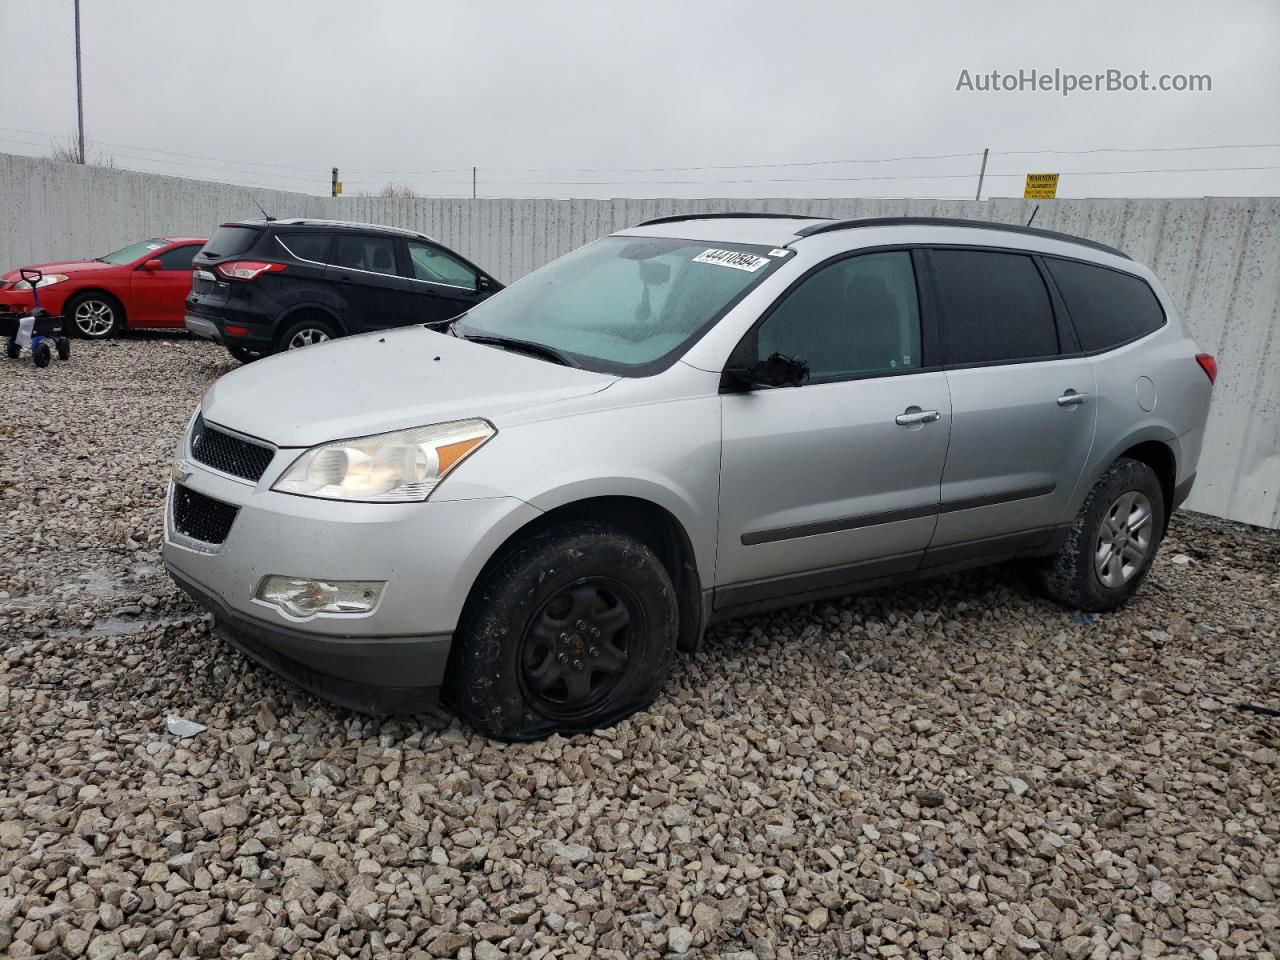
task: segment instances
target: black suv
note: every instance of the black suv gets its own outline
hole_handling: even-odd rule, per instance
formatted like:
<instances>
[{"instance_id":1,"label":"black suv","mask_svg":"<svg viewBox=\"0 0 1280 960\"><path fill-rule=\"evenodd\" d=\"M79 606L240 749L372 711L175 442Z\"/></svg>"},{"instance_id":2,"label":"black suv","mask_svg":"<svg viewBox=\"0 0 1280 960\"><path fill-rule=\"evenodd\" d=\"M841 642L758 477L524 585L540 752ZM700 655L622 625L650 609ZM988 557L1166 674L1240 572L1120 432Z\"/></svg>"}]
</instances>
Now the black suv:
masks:
<instances>
[{"instance_id":1,"label":"black suv","mask_svg":"<svg viewBox=\"0 0 1280 960\"><path fill-rule=\"evenodd\" d=\"M422 234L386 226L310 219L282 220L251 220L221 225L194 258L192 291L186 301L185 326L193 334L222 343L241 361L346 335L397 326L449 320L504 286L464 258Z\"/></svg>"}]
</instances>

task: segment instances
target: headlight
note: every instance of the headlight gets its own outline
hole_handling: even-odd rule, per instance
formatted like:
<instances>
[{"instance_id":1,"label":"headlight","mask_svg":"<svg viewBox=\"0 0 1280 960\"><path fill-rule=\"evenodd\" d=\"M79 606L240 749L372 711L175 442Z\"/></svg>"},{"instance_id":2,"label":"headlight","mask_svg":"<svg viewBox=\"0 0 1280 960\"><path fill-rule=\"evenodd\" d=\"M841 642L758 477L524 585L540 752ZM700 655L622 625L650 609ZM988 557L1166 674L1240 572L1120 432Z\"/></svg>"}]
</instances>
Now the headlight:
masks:
<instances>
[{"instance_id":1,"label":"headlight","mask_svg":"<svg viewBox=\"0 0 1280 960\"><path fill-rule=\"evenodd\" d=\"M284 473L271 489L276 491L318 498L365 502L401 502L425 500L445 476L468 456L496 434L496 429L484 419L471 419L334 442L315 447L302 454Z\"/></svg>"},{"instance_id":2,"label":"headlight","mask_svg":"<svg viewBox=\"0 0 1280 960\"><path fill-rule=\"evenodd\" d=\"M68 275L53 274L45 275L34 284L35 287L44 287L65 281L69 279ZM20 280L14 284L13 289L18 290L23 290L32 289L33 285L29 280Z\"/></svg>"}]
</instances>

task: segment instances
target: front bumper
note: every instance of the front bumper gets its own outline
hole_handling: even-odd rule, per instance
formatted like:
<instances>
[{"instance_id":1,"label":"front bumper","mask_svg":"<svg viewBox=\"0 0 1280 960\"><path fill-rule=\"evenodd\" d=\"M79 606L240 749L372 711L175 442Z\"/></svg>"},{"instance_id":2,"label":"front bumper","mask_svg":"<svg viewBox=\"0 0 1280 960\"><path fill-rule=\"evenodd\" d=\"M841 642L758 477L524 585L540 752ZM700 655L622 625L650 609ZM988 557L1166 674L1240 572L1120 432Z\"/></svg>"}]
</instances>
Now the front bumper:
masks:
<instances>
[{"instance_id":1,"label":"front bumper","mask_svg":"<svg viewBox=\"0 0 1280 960\"><path fill-rule=\"evenodd\" d=\"M356 711L375 715L424 712L437 704L448 660L451 635L324 638L235 613L214 594L166 563L166 568L177 584L213 614L213 633L256 662L319 697Z\"/></svg>"},{"instance_id":2,"label":"front bumper","mask_svg":"<svg viewBox=\"0 0 1280 960\"><path fill-rule=\"evenodd\" d=\"M269 488L302 451L279 448L256 484L224 474L191 460L185 437L179 449L178 480L184 487L237 509L221 544L198 541L175 528L172 482L166 499L164 562L174 580L214 613L216 633L259 662L322 697L356 709L373 712L419 711L432 702L442 681L450 642L473 584L499 545L541 511L513 497L396 504L341 503L278 493ZM274 575L385 582L377 607L364 614L320 614L303 619L254 598L264 577Z\"/></svg>"}]
</instances>

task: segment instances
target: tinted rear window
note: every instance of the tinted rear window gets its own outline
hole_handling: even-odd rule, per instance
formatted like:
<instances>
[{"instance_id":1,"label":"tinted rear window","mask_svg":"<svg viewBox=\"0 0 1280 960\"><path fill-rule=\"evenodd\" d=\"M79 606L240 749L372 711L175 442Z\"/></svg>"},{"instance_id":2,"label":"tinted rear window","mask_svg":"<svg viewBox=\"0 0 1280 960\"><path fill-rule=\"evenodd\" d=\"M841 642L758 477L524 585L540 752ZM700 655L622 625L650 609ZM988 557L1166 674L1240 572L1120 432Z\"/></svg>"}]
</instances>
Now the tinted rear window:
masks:
<instances>
[{"instance_id":1,"label":"tinted rear window","mask_svg":"<svg viewBox=\"0 0 1280 960\"><path fill-rule=\"evenodd\" d=\"M332 234L322 233L295 233L278 235L277 240L284 246L287 251L297 258L313 261L319 263L326 263L331 238Z\"/></svg>"},{"instance_id":2,"label":"tinted rear window","mask_svg":"<svg viewBox=\"0 0 1280 960\"><path fill-rule=\"evenodd\" d=\"M1156 295L1147 283L1140 278L1113 270L1080 262L1048 258L1045 262L1065 301L1070 318L1085 351L1105 350L1135 340L1152 332L1165 324L1165 315Z\"/></svg>"},{"instance_id":3,"label":"tinted rear window","mask_svg":"<svg viewBox=\"0 0 1280 960\"><path fill-rule=\"evenodd\" d=\"M1058 352L1057 332L1048 292L1036 265L1029 256L992 251L960 250L933 250L932 254L942 305L949 362L956 364L987 363L1055 356Z\"/></svg>"},{"instance_id":4,"label":"tinted rear window","mask_svg":"<svg viewBox=\"0 0 1280 960\"><path fill-rule=\"evenodd\" d=\"M252 228L235 226L220 226L205 245L202 252L206 255L212 257L220 257L236 255L243 253L252 247L261 233L257 230Z\"/></svg>"}]
</instances>

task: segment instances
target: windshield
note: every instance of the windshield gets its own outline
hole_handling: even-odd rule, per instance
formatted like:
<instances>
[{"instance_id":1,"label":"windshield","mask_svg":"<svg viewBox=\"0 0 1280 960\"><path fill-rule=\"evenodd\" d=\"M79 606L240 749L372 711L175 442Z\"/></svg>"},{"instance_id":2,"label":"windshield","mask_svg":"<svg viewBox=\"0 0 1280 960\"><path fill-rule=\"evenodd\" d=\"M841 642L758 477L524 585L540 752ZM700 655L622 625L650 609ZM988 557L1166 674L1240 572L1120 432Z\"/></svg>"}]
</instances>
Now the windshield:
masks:
<instances>
[{"instance_id":1,"label":"windshield","mask_svg":"<svg viewBox=\"0 0 1280 960\"><path fill-rule=\"evenodd\" d=\"M609 237L585 246L542 268L470 309L454 328L459 335L513 338L553 348L587 369L636 376L655 372L667 366L781 261L768 255L770 248L663 238Z\"/></svg>"},{"instance_id":2,"label":"windshield","mask_svg":"<svg viewBox=\"0 0 1280 960\"><path fill-rule=\"evenodd\" d=\"M132 244L105 256L98 258L101 262L118 265L130 263L148 253L168 246L168 241L161 239L150 239Z\"/></svg>"}]
</instances>

